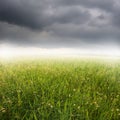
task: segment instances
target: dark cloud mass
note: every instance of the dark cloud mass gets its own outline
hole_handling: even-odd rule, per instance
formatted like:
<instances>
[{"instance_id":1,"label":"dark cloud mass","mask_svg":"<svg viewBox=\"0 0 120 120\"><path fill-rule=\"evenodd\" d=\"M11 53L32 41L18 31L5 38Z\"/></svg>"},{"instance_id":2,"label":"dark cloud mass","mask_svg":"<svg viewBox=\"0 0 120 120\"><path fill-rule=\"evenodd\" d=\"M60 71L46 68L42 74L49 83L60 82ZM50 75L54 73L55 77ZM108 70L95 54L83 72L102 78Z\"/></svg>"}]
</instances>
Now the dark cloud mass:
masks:
<instances>
[{"instance_id":1,"label":"dark cloud mass","mask_svg":"<svg viewBox=\"0 0 120 120\"><path fill-rule=\"evenodd\" d=\"M104 42L107 46L108 43L114 43L119 45L120 47L120 4L119 0L0 0L0 44L3 43L7 43L25 46L28 45L32 46L49 47L79 47L83 45L87 46L88 45L101 44L101 46Z\"/></svg>"}]
</instances>

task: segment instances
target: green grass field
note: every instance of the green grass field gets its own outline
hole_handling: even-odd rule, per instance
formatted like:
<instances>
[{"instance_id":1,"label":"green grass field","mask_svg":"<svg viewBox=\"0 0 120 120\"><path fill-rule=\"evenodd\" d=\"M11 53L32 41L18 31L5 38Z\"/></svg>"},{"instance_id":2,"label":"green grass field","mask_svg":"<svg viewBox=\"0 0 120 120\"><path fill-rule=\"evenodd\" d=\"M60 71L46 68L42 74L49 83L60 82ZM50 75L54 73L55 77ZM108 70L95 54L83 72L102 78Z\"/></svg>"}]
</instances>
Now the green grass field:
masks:
<instances>
[{"instance_id":1,"label":"green grass field","mask_svg":"<svg viewBox=\"0 0 120 120\"><path fill-rule=\"evenodd\" d=\"M35 59L31 60L27 60L5 61L0 60L0 120L120 120L120 63L116 62L99 60L75 59L70 60L66 59L67 60L61 59Z\"/></svg>"}]
</instances>

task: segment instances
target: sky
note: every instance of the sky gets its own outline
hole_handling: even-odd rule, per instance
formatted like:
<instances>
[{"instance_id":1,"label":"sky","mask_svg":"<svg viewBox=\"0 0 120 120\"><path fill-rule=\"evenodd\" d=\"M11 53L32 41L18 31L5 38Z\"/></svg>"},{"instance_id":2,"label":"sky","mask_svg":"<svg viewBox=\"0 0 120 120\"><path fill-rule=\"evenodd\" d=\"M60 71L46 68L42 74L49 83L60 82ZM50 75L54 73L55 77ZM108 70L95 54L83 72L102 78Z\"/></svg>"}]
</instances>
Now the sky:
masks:
<instances>
[{"instance_id":1,"label":"sky","mask_svg":"<svg viewBox=\"0 0 120 120\"><path fill-rule=\"evenodd\" d=\"M120 49L120 0L0 0L0 46L6 45L10 45L25 48L30 47L48 49L75 49L91 49L95 50L108 49L108 50L113 49Z\"/></svg>"}]
</instances>

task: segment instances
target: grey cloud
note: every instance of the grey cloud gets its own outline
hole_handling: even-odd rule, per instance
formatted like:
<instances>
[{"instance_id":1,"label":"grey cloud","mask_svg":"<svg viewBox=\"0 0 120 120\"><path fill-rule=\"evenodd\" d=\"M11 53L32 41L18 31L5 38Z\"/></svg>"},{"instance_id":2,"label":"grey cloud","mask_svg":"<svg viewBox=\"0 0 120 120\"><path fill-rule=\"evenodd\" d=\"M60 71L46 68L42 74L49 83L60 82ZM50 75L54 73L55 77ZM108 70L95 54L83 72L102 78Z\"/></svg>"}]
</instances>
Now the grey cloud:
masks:
<instances>
[{"instance_id":1,"label":"grey cloud","mask_svg":"<svg viewBox=\"0 0 120 120\"><path fill-rule=\"evenodd\" d=\"M86 45L91 43L92 44L96 43L96 44L100 43L109 42L116 42L116 44L120 44L120 16L120 8L119 10L120 5L118 0L0 0L0 43L3 42L7 42L17 44L30 45L47 46L80 46L80 45L85 43Z\"/></svg>"},{"instance_id":2,"label":"grey cloud","mask_svg":"<svg viewBox=\"0 0 120 120\"><path fill-rule=\"evenodd\" d=\"M0 22L0 42L2 38L3 39L18 39L19 38L20 39L29 38L29 36L32 37L34 32L33 32L30 30L23 27L18 27L20 26L13 25L6 23Z\"/></svg>"},{"instance_id":3,"label":"grey cloud","mask_svg":"<svg viewBox=\"0 0 120 120\"><path fill-rule=\"evenodd\" d=\"M56 4L65 6L77 6L75 5L79 6L77 5L83 6L89 8L95 8L105 10L109 12L110 11L114 8L115 0L49 0L52 1L54 4L55 2L54 6L56 6Z\"/></svg>"},{"instance_id":4,"label":"grey cloud","mask_svg":"<svg viewBox=\"0 0 120 120\"><path fill-rule=\"evenodd\" d=\"M86 10L87 11L82 11L79 7L75 7L71 6L73 7L65 7L64 9L64 7L60 9L57 10L56 18L56 22L59 23L66 24L64 23L68 24L67 23L79 24L83 24L90 20L91 18L91 17L90 13Z\"/></svg>"},{"instance_id":5,"label":"grey cloud","mask_svg":"<svg viewBox=\"0 0 120 120\"><path fill-rule=\"evenodd\" d=\"M83 40L83 38L85 42L86 40L90 42L91 42L92 39L95 43L96 42L103 39L105 40L106 39L118 39L120 36L120 34L119 29L113 28L112 26L100 27L102 28L94 26L92 25L93 26L84 25L78 26L73 24L63 25L59 24L59 25L57 24L53 26L52 25L52 29L51 33L52 33L54 37L56 35L60 37L74 38Z\"/></svg>"},{"instance_id":6,"label":"grey cloud","mask_svg":"<svg viewBox=\"0 0 120 120\"><path fill-rule=\"evenodd\" d=\"M116 27L119 27L120 29L120 9L115 9L117 10L113 12L115 13L112 14L111 22L112 20L112 25Z\"/></svg>"},{"instance_id":7,"label":"grey cloud","mask_svg":"<svg viewBox=\"0 0 120 120\"><path fill-rule=\"evenodd\" d=\"M3 0L1 1L0 2L0 21L7 22L11 24L16 24L16 25L28 27L34 29L43 29L43 28L56 22L65 23L69 22L73 22L77 23L78 22L82 22L88 19L89 19L90 14L87 12L83 12L79 10L81 9L77 9L73 7L69 7L67 10L66 7L61 8L60 10L56 8L49 7L53 5L49 5L47 1L47 0L44 1L46 2L35 0L35 2L34 2L31 0L31 2L28 2L28 0L16 0L18 1L13 0L7 1L9 0ZM51 10L51 14L50 12Z\"/></svg>"},{"instance_id":8,"label":"grey cloud","mask_svg":"<svg viewBox=\"0 0 120 120\"><path fill-rule=\"evenodd\" d=\"M3 0L1 1L0 2L0 21L7 22L11 24L15 24L21 26L23 26L35 29L41 29L48 24L49 24L50 21L46 18L49 16L45 16L44 11L45 8L44 7L45 4L41 4L41 2L39 2L35 1L35 3L33 0L27 1L29 0L9 0L11 1L7 0ZM47 23L46 21L45 23L46 20L47 19Z\"/></svg>"}]
</instances>

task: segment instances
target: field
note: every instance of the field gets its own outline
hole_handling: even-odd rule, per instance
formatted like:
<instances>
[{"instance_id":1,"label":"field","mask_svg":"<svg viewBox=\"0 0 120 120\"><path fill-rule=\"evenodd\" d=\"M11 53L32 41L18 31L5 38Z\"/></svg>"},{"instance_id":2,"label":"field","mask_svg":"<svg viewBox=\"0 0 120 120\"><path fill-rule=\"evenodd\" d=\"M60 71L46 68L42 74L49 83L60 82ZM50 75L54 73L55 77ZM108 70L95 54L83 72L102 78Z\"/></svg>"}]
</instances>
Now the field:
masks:
<instances>
[{"instance_id":1,"label":"field","mask_svg":"<svg viewBox=\"0 0 120 120\"><path fill-rule=\"evenodd\" d=\"M38 59L24 60L4 61L0 60L0 119L3 120L120 120L120 62L97 60L80 59Z\"/></svg>"}]
</instances>

